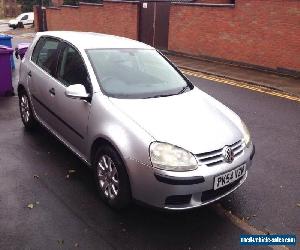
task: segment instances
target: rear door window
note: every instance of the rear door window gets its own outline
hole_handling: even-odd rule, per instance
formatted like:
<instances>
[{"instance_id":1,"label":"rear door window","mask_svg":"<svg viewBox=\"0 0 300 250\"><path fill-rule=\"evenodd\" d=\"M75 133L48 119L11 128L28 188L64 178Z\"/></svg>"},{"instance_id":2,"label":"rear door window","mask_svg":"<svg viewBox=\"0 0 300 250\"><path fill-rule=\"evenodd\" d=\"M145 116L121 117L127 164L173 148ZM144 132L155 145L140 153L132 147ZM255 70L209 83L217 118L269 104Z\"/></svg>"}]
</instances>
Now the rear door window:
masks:
<instances>
[{"instance_id":1,"label":"rear door window","mask_svg":"<svg viewBox=\"0 0 300 250\"><path fill-rule=\"evenodd\" d=\"M43 44L41 46L37 54L35 63L51 75L55 77L55 73L57 65L57 59L59 42L58 40L51 38L44 38Z\"/></svg>"}]
</instances>

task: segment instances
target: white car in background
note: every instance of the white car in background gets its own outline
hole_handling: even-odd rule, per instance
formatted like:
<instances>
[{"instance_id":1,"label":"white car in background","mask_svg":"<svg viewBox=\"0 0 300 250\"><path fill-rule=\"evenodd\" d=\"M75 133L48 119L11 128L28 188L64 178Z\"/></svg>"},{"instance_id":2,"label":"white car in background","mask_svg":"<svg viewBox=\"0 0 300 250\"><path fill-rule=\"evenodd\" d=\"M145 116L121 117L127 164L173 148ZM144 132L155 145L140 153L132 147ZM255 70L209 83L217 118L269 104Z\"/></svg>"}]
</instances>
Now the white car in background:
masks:
<instances>
[{"instance_id":1,"label":"white car in background","mask_svg":"<svg viewBox=\"0 0 300 250\"><path fill-rule=\"evenodd\" d=\"M16 18L9 21L8 26L14 29L18 27L24 27L26 25L32 25L34 22L34 13L32 12L26 12L28 13L23 13L21 14L17 17Z\"/></svg>"}]
</instances>

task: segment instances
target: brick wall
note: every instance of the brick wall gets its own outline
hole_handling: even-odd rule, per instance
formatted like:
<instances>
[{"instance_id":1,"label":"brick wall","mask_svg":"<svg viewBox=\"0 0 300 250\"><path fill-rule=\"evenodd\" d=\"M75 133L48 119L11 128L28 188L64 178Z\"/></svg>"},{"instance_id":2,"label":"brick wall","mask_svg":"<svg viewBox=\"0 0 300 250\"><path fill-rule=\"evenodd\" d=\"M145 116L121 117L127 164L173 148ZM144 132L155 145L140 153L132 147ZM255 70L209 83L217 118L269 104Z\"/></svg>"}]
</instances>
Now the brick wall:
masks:
<instances>
[{"instance_id":1,"label":"brick wall","mask_svg":"<svg viewBox=\"0 0 300 250\"><path fill-rule=\"evenodd\" d=\"M67 6L62 6L59 8L47 8L46 13L48 30L65 30L88 31L110 34L122 36L134 39L137 39L138 35L138 6L136 3L116 2L111 2L107 1L102 4L89 4L81 3L79 7Z\"/></svg>"},{"instance_id":2,"label":"brick wall","mask_svg":"<svg viewBox=\"0 0 300 250\"><path fill-rule=\"evenodd\" d=\"M256 65L275 69L282 68L293 70L300 71L300 1L296 0L236 0L235 8L229 7L206 7L187 5L172 4L170 13L169 34L169 50L195 55L213 57Z\"/></svg>"},{"instance_id":3,"label":"brick wall","mask_svg":"<svg viewBox=\"0 0 300 250\"><path fill-rule=\"evenodd\" d=\"M236 0L235 5L228 5L232 0L197 0L197 4L171 4L169 30L169 50L180 52L192 55L209 57L255 65L275 69L284 69L300 71L300 0ZM66 30L89 31L118 35L138 39L138 18L139 12L137 3L105 1L99 5L81 3L80 7L63 6L59 8L47 8L46 13L48 30ZM220 6L203 7L199 2L221 4ZM56 0L58 6L62 0Z\"/></svg>"}]
</instances>

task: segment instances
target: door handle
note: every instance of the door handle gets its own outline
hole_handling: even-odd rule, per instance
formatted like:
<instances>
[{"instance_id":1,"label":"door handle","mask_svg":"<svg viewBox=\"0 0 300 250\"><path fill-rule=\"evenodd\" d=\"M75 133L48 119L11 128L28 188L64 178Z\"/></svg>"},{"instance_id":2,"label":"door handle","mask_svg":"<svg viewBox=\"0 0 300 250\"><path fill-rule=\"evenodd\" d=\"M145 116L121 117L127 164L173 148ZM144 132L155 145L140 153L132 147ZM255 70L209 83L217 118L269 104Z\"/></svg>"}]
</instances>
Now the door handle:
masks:
<instances>
[{"instance_id":1,"label":"door handle","mask_svg":"<svg viewBox=\"0 0 300 250\"><path fill-rule=\"evenodd\" d=\"M55 90L56 89L52 88L50 89L49 90L49 91L51 95L55 95Z\"/></svg>"},{"instance_id":2,"label":"door handle","mask_svg":"<svg viewBox=\"0 0 300 250\"><path fill-rule=\"evenodd\" d=\"M28 72L28 73L29 78L30 77L32 76L31 71Z\"/></svg>"}]
</instances>

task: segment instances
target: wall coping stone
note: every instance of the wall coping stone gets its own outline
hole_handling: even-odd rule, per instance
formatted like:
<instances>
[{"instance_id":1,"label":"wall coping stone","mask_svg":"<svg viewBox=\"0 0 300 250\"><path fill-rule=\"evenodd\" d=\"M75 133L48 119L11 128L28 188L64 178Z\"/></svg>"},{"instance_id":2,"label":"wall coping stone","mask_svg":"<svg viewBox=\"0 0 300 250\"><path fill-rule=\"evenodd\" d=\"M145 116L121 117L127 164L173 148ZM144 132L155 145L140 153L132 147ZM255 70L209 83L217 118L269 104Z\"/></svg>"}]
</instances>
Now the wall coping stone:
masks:
<instances>
[{"instance_id":1,"label":"wall coping stone","mask_svg":"<svg viewBox=\"0 0 300 250\"><path fill-rule=\"evenodd\" d=\"M103 6L103 3L91 3L83 2L79 2L79 7L81 5L94 6Z\"/></svg>"},{"instance_id":2,"label":"wall coping stone","mask_svg":"<svg viewBox=\"0 0 300 250\"><path fill-rule=\"evenodd\" d=\"M234 8L235 6L235 4L221 4L205 3L199 3L183 2L173 2L170 4L176 5L180 5L200 7L215 7L230 8Z\"/></svg>"}]
</instances>

